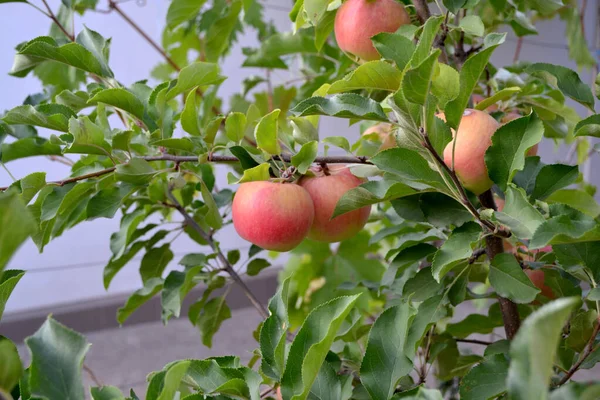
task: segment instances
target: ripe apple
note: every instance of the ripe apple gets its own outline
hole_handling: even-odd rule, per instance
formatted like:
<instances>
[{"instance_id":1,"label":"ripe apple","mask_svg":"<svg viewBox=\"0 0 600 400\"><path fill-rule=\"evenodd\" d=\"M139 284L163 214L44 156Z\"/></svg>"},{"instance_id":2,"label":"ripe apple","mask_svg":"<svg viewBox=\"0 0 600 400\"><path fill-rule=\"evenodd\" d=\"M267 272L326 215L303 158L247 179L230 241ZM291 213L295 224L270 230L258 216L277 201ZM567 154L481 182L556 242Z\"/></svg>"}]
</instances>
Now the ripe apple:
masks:
<instances>
[{"instance_id":1,"label":"ripe apple","mask_svg":"<svg viewBox=\"0 0 600 400\"><path fill-rule=\"evenodd\" d=\"M232 208L232 216L235 229L242 238L264 249L283 252L291 250L301 243L307 235L313 222L315 212L312 200L307 191L299 185L291 183L279 183L264 181L242 183L234 198Z\"/></svg>"},{"instance_id":2,"label":"ripe apple","mask_svg":"<svg viewBox=\"0 0 600 400\"><path fill-rule=\"evenodd\" d=\"M524 271L529 278L536 287L541 290L541 294L546 297L552 300L556 298L556 296L552 290L549 286L545 285L545 274L543 270L539 269L537 270L525 269Z\"/></svg>"},{"instance_id":3,"label":"ripe apple","mask_svg":"<svg viewBox=\"0 0 600 400\"><path fill-rule=\"evenodd\" d=\"M401 25L410 24L410 18L403 5L395 0L348 0L337 10L334 26L336 40L341 50L367 61L376 60L382 58L371 42L371 37L383 32L395 32Z\"/></svg>"},{"instance_id":4,"label":"ripe apple","mask_svg":"<svg viewBox=\"0 0 600 400\"><path fill-rule=\"evenodd\" d=\"M367 181L353 175L347 166L330 166L325 169L313 169L314 177L305 176L298 182L309 193L314 205L315 217L308 237L313 240L332 243L342 241L350 238L357 234L365 225L369 217L371 207L367 206L336 217L331 219L337 203L346 192Z\"/></svg>"},{"instance_id":5,"label":"ripe apple","mask_svg":"<svg viewBox=\"0 0 600 400\"><path fill-rule=\"evenodd\" d=\"M365 130L362 134L365 136L373 134L377 134L382 144L379 149L379 152L390 148L397 147L396 139L395 139L393 131L393 125L386 123L379 123L372 126Z\"/></svg>"},{"instance_id":6,"label":"ripe apple","mask_svg":"<svg viewBox=\"0 0 600 400\"><path fill-rule=\"evenodd\" d=\"M491 138L499 126L499 124L493 117L482 111L471 109L466 109L463 114L457 133L453 130L453 139L446 147L444 151L444 160L447 166L452 168L453 162L453 150L454 142L456 142L454 153L454 168L457 175L464 186L475 194L479 195L492 187L493 183L489 178L487 168L485 162L485 153L492 143ZM445 121L445 114L439 114L438 117Z\"/></svg>"},{"instance_id":7,"label":"ripe apple","mask_svg":"<svg viewBox=\"0 0 600 400\"><path fill-rule=\"evenodd\" d=\"M522 115L514 111L511 111L503 116L500 123L504 124L516 119L522 117ZM526 154L527 157L533 156L537 156L538 152L539 144L537 144L528 149L528 150Z\"/></svg>"}]
</instances>

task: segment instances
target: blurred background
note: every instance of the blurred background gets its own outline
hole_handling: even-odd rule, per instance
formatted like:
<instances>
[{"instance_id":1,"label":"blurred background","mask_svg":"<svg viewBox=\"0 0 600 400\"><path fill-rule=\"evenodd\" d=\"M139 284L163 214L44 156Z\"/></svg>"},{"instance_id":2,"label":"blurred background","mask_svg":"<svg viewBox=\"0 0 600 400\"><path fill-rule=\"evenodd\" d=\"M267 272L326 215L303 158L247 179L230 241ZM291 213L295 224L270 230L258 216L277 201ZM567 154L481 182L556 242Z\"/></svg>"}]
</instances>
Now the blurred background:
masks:
<instances>
[{"instance_id":1,"label":"blurred background","mask_svg":"<svg viewBox=\"0 0 600 400\"><path fill-rule=\"evenodd\" d=\"M261 319L254 309L247 309L242 295L233 290L230 299L234 312L233 318L224 324L212 350L202 347L194 328L184 317L164 327L160 324L160 311L156 304L150 303L135 314L124 327L118 328L114 311L124 303L127 296L142 286L138 271L140 257L136 258L115 277L108 292L103 286L103 269L110 257L109 238L119 227L119 217L111 220L101 219L78 225L47 245L42 255L30 240L19 251L7 267L27 271L12 295L0 327L0 333L19 341L35 331L49 312L75 329L86 332L93 345L87 362L100 379L123 388L144 386L145 373L158 369L173 359L235 353L248 360L255 345L251 334ZM41 86L33 75L23 79L9 76L16 44L47 34L50 24L48 18L30 7L17 3L7 3L0 7L0 111L20 105L27 95L41 91ZM154 66L162 61L161 56L116 13L89 12L82 18L78 15L74 25L77 32L84 24L108 38L112 37L110 64L117 78L126 85L149 76ZM519 55L521 60L553 63L576 69L575 64L569 60L564 23L559 20L538 23L539 36L525 37ZM243 79L251 75L265 75L265 70L239 67L243 63L242 47L258 47L255 33L240 37L221 67L223 75L228 77L219 90L224 100L240 89ZM165 0L125 1L120 7L159 44L169 1ZM12 161L7 168L18 179L34 171L47 171L47 181L61 179L68 175L69 167L42 157ZM275 23L279 30L289 30L291 26L288 13L292 5L290 0L264 0L265 15ZM592 54L597 56L599 0L579 0L586 3L585 21L586 31ZM347 120L323 119L320 128L321 137L345 135L352 142L359 138L358 126L348 127ZM540 156L548 163L554 161L568 162L573 155L569 148L557 148L551 140L545 139L540 146ZM495 51L492 61L497 67L512 63L518 40L510 34L507 42ZM250 282L258 296L265 300L273 294L276 284L276 270ZM224 250L239 248L244 255L249 245L240 239L231 226L221 231L219 239ZM172 244L174 267L184 254L200 251L195 243L182 237ZM600 185L600 157L596 154L583 169L589 181L596 185ZM271 77L275 83L295 79L294 71L275 71ZM0 169L0 188L13 182L7 171ZM591 70L579 71L583 81L592 84L595 76ZM217 181L226 182L227 166L217 166ZM283 254L273 264L281 266L286 262ZM50 0L49 4L56 10L61 0ZM109 9L105 1L100 0L98 9ZM577 111L584 117L587 111L578 106Z\"/></svg>"}]
</instances>

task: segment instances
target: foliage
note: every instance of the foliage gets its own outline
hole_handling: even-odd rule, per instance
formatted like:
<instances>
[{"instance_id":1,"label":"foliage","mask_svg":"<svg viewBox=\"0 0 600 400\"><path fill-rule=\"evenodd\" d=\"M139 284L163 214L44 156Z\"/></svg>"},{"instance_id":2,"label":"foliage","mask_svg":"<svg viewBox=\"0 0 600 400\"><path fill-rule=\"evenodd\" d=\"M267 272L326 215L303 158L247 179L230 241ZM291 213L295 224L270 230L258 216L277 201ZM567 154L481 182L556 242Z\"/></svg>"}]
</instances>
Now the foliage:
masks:
<instances>
[{"instance_id":1,"label":"foliage","mask_svg":"<svg viewBox=\"0 0 600 400\"><path fill-rule=\"evenodd\" d=\"M0 313L25 271L6 269L13 254L30 237L40 250L73 226L100 218L120 218L119 230L110 236L111 257L104 270L104 286L141 254L139 269L143 284L117 312L121 324L153 296L160 296L163 322L186 313L207 347L217 340L222 322L232 317L226 298L230 290L244 290L264 319L257 336L258 371L233 356L175 361L148 376L147 399L260 399L280 391L285 399L488 399L590 399L598 397L600 381L585 385L569 381L578 368L592 368L599 359L600 267L600 207L578 166L590 155L588 137L600 137L593 90L571 68L545 63L492 64L489 59L506 38L497 31L509 29L520 38L537 33L535 21L560 18L566 22L570 56L582 69L595 65L582 32L580 13L575 1L442 0L445 13L427 18L427 1L404 1L414 23L371 38L382 59L361 63L339 50L332 31L340 0L296 0L290 12L294 32L280 32L264 18L263 4L257 0L171 0L162 39L165 62L130 86L123 86L110 68L110 41L88 27L73 33L72 16L98 8L95 0L63 0L58 10L39 9L53 19L49 34L18 45L10 74L18 79L35 74L45 91L32 95L0 117L0 163L10 170L12 161L44 155L71 165L71 177L48 183L44 171L22 176L0 193ZM243 275L258 275L271 266L271 254L256 246L223 254L216 234L230 223L235 184L263 180L296 181L316 164L350 163L353 174L371 179L341 196L332 218L372 206L369 223L358 235L335 245L306 240L291 252L277 292L265 309L243 283ZM24 370L13 342L0 336L0 397L11 399L83 399L87 391L93 399L138 399L111 386L84 388L81 369L89 346L85 338L49 317L37 333L25 340L33 360ZM478 197L465 190L452 165L446 165L442 155L467 107L485 110L504 124L495 133L484 160L494 188ZM229 99L220 98L221 63L240 36L256 34L261 46L243 49L243 68L265 68L266 76L246 78L240 92ZM355 144L342 136L319 137L319 121L332 117L346 119L364 130L384 121L391 126L393 146L382 151L382 136L365 134ZM546 164L529 150L543 139L570 145L579 154L578 163ZM170 245L183 233L200 246L198 251L175 260L180 267L165 272L175 257ZM299 78L279 84L272 81L270 70L291 69ZM454 310L471 302L485 311L457 320ZM183 301L198 284L204 287L204 295L184 310ZM228 182L215 183L215 164L228 164ZM488 344L472 335L503 332L507 337ZM464 348L463 341L484 346L475 354ZM593 114L582 119L573 104L577 103ZM109 0L109 11L123 13L117 2ZM13 0L32 13L30 0ZM541 284L531 277L541 272Z\"/></svg>"}]
</instances>

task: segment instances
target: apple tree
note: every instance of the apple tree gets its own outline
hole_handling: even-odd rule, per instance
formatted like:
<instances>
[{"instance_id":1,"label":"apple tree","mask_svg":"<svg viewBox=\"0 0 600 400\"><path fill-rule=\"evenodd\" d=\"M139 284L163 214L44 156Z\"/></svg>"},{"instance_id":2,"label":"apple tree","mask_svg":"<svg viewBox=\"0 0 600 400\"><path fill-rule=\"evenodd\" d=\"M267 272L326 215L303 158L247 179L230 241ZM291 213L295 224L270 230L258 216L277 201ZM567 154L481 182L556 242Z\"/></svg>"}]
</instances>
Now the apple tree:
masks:
<instances>
[{"instance_id":1,"label":"apple tree","mask_svg":"<svg viewBox=\"0 0 600 400\"><path fill-rule=\"evenodd\" d=\"M595 86L583 82L578 72L597 67L585 39L584 15L587 4L569 0L284 0L280 6L289 6L290 30L282 33L266 17L260 0L171 0L161 43L154 42L116 0L0 1L22 3L24 25L30 12L48 16L49 34L17 45L10 75L16 78L37 76L44 88L0 115L0 162L15 180L0 190L0 311L25 272L6 268L23 241L32 240L41 252L48 243L76 225L102 218L120 218L120 229L110 237L111 257L103 271L105 288L123 268L138 268L142 283L115 316L121 324L152 297L161 297L163 323L186 313L206 347L219 340L219 328L231 315L226 296L232 290L241 290L264 320L256 330L256 356L245 366L235 354L201 360L176 360L148 376L146 399L375 399L600 399L600 379L586 383L572 381L575 374L600 362L600 208L580 166L597 154L591 139L600 136L600 118L595 112ZM25 367L10 339L0 337L0 399L139 399L133 391L124 394L114 386L83 387L82 369L88 344L85 338L50 317L26 342L33 360ZM110 45L122 37L109 38L87 27L75 30L72 21L92 12L117 13L161 54L164 61L132 85L123 85L110 67ZM580 71L549 63L530 63L520 51L523 37L537 34L537 21L564 20L570 56ZM220 86L226 78L219 66L241 35L256 35L259 47L243 49L243 68L259 68L264 74L247 78L234 96L222 99ZM270 267L279 252L289 252L278 289L267 306L260 302L244 281ZM11 161L42 156L70 165L71 173L58 181L47 181L44 170L27 175L11 167ZM326 118L342 119L361 128L360 140L325 134L318 126ZM571 149L565 163L550 163L537 156L542 139ZM516 57L501 64L489 62L493 53L505 43L507 30L518 38ZM248 251L222 251L223 229L234 231L251 245ZM189 236L199 249L176 261L169 245L181 235ZM271 71L288 69L298 76L288 82L275 82ZM199 284L205 293L185 310L182 301ZM228 170L226 179L217 182L215 170ZM129 262L143 254L140 265Z\"/></svg>"}]
</instances>

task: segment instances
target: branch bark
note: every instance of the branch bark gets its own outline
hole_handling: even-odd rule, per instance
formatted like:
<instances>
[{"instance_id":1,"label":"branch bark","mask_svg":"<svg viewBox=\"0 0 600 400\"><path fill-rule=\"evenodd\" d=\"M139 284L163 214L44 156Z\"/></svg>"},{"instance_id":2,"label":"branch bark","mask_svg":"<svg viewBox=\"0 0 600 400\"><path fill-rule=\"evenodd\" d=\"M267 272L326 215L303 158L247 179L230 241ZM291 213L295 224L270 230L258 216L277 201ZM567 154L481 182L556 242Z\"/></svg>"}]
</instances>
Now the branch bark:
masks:
<instances>
[{"instance_id":1,"label":"branch bark","mask_svg":"<svg viewBox=\"0 0 600 400\"><path fill-rule=\"evenodd\" d=\"M499 297L499 302L502 314L506 334L508 339L512 340L516 334L520 326L520 318L516 304L509 300L503 297ZM503 239L492 235L488 235L485 240L486 242L486 252L490 261L490 262L499 254L504 253ZM478 197L484 207L498 210L491 190L488 190Z\"/></svg>"},{"instance_id":2,"label":"branch bark","mask_svg":"<svg viewBox=\"0 0 600 400\"><path fill-rule=\"evenodd\" d=\"M324 156L315 158L315 163L348 164L371 164L367 157L343 156ZM111 167L102 170L87 174L69 178L63 180L48 182L49 185L54 185L63 186L67 184L87 179L99 177L114 172L117 167ZM141 158L147 161L171 161L176 163L189 162L198 162L198 157L194 156L180 156L165 154L158 156L147 156ZM240 161L235 156L220 155L212 155L206 162L221 163L235 163ZM284 155L282 156L274 156L272 159L278 161L291 162L291 155ZM9 187L0 187L0 191L5 191Z\"/></svg>"},{"instance_id":3,"label":"branch bark","mask_svg":"<svg viewBox=\"0 0 600 400\"><path fill-rule=\"evenodd\" d=\"M597 318L596 325L590 338L583 352L580 356L578 360L569 370L566 374L560 381L557 386L560 386L566 383L579 369L588 356L592 353L594 349L594 345L596 337L600 332L600 319Z\"/></svg>"},{"instance_id":4,"label":"branch bark","mask_svg":"<svg viewBox=\"0 0 600 400\"><path fill-rule=\"evenodd\" d=\"M263 319L268 318L269 313L264 305L258 300L254 294L237 273L222 252L219 247L210 234L205 231L186 211L184 207L178 202L169 189L167 192L167 196L173 205L184 218L187 224L199 234L208 244L217 255L218 259L222 265L223 270L229 274L232 279L244 292L244 293L254 307L259 313Z\"/></svg>"},{"instance_id":5,"label":"branch bark","mask_svg":"<svg viewBox=\"0 0 600 400\"><path fill-rule=\"evenodd\" d=\"M427 0L413 0L413 4L414 4L417 15L421 23L424 23L430 16L431 18L431 12L428 5Z\"/></svg>"}]
</instances>

